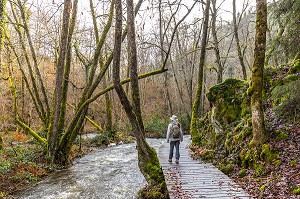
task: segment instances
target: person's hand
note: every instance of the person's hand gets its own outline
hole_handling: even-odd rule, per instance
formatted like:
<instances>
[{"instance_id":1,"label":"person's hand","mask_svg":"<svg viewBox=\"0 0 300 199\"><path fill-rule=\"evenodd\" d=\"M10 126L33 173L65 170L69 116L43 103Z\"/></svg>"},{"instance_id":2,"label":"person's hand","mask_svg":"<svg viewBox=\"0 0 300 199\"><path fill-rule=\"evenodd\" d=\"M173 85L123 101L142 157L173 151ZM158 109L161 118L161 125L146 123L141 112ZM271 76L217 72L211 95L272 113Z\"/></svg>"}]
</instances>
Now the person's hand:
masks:
<instances>
[{"instance_id":1,"label":"person's hand","mask_svg":"<svg viewBox=\"0 0 300 199\"><path fill-rule=\"evenodd\" d=\"M169 143L169 140L167 140L167 143Z\"/></svg>"}]
</instances>

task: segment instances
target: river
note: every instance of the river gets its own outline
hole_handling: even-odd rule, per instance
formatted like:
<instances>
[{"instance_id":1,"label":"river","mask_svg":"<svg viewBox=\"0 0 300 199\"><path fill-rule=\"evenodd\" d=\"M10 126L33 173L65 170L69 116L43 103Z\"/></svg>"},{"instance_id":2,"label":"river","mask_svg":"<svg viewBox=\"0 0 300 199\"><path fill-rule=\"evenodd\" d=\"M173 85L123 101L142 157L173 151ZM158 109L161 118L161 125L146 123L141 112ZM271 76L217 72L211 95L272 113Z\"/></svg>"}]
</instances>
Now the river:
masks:
<instances>
[{"instance_id":1,"label":"river","mask_svg":"<svg viewBox=\"0 0 300 199\"><path fill-rule=\"evenodd\" d=\"M72 166L67 169L56 172L34 186L21 192L17 193L16 198L37 199L116 199L134 199L138 190L147 184L139 169L137 163L137 152L135 143L107 147L104 149L97 149L93 154L88 154L81 158L75 160ZM157 150L162 144L163 139L147 139L148 143Z\"/></svg>"}]
</instances>

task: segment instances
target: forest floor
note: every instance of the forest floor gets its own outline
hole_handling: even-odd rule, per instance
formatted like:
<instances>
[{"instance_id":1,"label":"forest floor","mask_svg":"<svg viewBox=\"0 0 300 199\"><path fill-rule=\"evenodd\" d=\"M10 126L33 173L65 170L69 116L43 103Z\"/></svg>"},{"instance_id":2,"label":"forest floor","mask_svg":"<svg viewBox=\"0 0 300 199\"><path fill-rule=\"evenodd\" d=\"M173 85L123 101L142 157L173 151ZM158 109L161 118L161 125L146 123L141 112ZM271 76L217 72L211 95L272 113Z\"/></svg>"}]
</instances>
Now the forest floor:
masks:
<instances>
[{"instance_id":1,"label":"forest floor","mask_svg":"<svg viewBox=\"0 0 300 199\"><path fill-rule=\"evenodd\" d=\"M275 128L285 131L284 132L288 134L288 138L281 140L276 139L276 134L271 133L269 142L270 150L275 151L278 156L274 161L268 163L263 161L257 163L255 168L250 167L246 168L242 167L242 165L235 164L231 164L229 169L227 169L226 174L238 184L253 198L266 198L289 199L300 199L300 129L300 125L280 125ZM232 162L233 159L239 159L238 154L232 154L228 156L216 155L210 160L215 166L224 171L224 166L221 162ZM202 153L205 149L192 146L194 152L192 156L196 159L200 156L196 154Z\"/></svg>"},{"instance_id":2,"label":"forest floor","mask_svg":"<svg viewBox=\"0 0 300 199\"><path fill-rule=\"evenodd\" d=\"M287 140L283 140L279 141L271 137L270 144L270 148L276 149L279 155L278 159L272 163L266 164L260 170L257 168L247 169L244 177L239 177L239 172L244 168L235 166L232 172L228 175L233 179L250 195L255 198L286 198L290 199L295 198L300 198L300 130L299 126L290 126L288 133L289 138Z\"/></svg>"}]
</instances>

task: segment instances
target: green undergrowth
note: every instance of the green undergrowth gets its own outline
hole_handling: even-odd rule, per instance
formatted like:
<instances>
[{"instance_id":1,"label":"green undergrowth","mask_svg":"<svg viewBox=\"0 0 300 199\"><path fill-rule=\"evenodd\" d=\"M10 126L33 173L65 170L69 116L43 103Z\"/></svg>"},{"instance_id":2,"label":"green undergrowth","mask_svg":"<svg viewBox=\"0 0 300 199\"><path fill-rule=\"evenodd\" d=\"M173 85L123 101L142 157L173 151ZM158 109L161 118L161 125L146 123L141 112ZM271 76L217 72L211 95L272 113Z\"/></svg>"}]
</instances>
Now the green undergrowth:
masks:
<instances>
[{"instance_id":1,"label":"green undergrowth","mask_svg":"<svg viewBox=\"0 0 300 199\"><path fill-rule=\"evenodd\" d=\"M50 164L48 159L44 151L45 151L40 145L22 144L18 144L11 142L3 147L3 150L0 150L0 185L1 189L0 194L1 197L7 197L17 190L33 184L39 181L40 179L59 168L58 165Z\"/></svg>"},{"instance_id":2,"label":"green undergrowth","mask_svg":"<svg viewBox=\"0 0 300 199\"><path fill-rule=\"evenodd\" d=\"M167 128L170 122L171 122L169 118L169 117L162 118L157 116L153 116L150 120L147 121L146 119L145 123L145 127L146 137L155 138L165 138L166 136ZM177 115L179 121L181 125L183 132L187 132L189 130L190 120L190 116L187 114L183 114L181 115Z\"/></svg>"},{"instance_id":3,"label":"green undergrowth","mask_svg":"<svg viewBox=\"0 0 300 199\"><path fill-rule=\"evenodd\" d=\"M284 66L280 68L266 68L264 75L264 92L263 97L266 115L266 131L270 136L266 141L258 146L254 146L252 142L252 119L250 105L250 99L246 93L248 86L248 82L232 79L227 80L210 88L207 97L212 107L203 117L198 120L199 127L197 136L193 137L191 148L195 158L200 158L205 161L211 162L223 172L228 175L241 180L243 182L251 178L257 179L253 183L260 186L253 193L261 196L268 193L275 184L280 182L281 178L277 176L282 175L282 170L291 170L297 178L298 174L295 169L297 164L299 164L299 159L297 155L300 151L295 150L296 145L294 140L300 139L297 132L300 116L300 90L299 59L289 66ZM299 187L294 185L298 180L293 180L286 184L287 194L292 195L299 194ZM264 179L273 179L272 184ZM293 128L285 128L285 126L290 126ZM271 190L276 193L279 190ZM291 149L295 153L290 153Z\"/></svg>"}]
</instances>

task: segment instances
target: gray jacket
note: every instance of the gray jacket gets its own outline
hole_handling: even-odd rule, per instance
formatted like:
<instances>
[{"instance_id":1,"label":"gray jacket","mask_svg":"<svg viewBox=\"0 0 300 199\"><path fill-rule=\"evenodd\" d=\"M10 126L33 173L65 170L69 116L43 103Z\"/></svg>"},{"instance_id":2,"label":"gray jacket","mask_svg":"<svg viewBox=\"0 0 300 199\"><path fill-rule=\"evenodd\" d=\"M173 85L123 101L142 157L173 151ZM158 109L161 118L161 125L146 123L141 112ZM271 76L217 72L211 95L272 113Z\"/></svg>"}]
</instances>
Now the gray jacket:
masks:
<instances>
[{"instance_id":1,"label":"gray jacket","mask_svg":"<svg viewBox=\"0 0 300 199\"><path fill-rule=\"evenodd\" d=\"M168 142L171 141L176 141L180 140L182 143L183 139L183 134L182 129L180 124L180 138L173 138L173 136L170 137L170 132L173 124L176 124L176 121L172 121L168 126L166 141Z\"/></svg>"}]
</instances>

